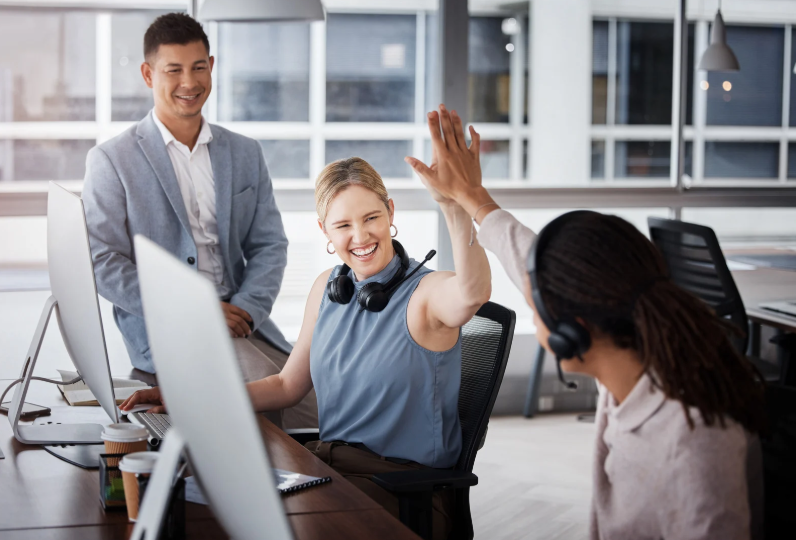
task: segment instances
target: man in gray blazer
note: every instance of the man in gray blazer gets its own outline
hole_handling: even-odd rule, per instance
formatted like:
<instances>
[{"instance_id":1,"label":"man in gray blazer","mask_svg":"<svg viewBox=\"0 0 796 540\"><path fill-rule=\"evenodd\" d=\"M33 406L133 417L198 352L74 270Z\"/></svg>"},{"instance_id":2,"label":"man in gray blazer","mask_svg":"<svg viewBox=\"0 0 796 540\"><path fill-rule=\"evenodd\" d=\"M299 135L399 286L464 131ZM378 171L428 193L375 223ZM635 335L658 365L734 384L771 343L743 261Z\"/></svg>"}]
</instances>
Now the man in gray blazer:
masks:
<instances>
[{"instance_id":1,"label":"man in gray blazer","mask_svg":"<svg viewBox=\"0 0 796 540\"><path fill-rule=\"evenodd\" d=\"M187 15L174 13L156 18L144 37L145 60L141 68L145 82L153 91L155 107L144 119L118 136L92 149L88 155L83 196L99 293L114 304L114 318L124 338L133 366L146 372L154 372L141 306L133 239L137 233L146 236L209 279L215 285L245 378L250 381L281 371L291 348L269 315L280 288L287 259L287 240L273 193L271 180L258 142L206 122L200 112L211 90L214 58L209 55L209 44L201 25ZM314 395L276 419L288 427L317 427L317 408Z\"/></svg>"}]
</instances>

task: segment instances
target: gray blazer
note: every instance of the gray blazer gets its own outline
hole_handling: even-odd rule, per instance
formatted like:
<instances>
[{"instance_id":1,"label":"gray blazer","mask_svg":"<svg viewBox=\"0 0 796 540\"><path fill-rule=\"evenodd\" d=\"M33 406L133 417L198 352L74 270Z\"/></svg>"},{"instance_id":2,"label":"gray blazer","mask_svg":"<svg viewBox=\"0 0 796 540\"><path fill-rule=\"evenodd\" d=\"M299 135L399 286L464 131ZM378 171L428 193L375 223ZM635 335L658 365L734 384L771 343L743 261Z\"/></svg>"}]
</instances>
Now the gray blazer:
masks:
<instances>
[{"instance_id":1,"label":"gray blazer","mask_svg":"<svg viewBox=\"0 0 796 540\"><path fill-rule=\"evenodd\" d=\"M114 318L124 338L133 366L150 373L154 372L143 316L133 245L133 236L141 233L187 263L197 260L197 252L175 172L162 137L151 114L120 135L92 149L88 154L83 196L98 292L114 304ZM215 182L218 230L225 270L233 295L229 302L247 311L252 316L254 329L275 347L289 354L291 347L269 316L280 288L287 260L287 241L279 211L274 200L272 183L259 145L256 141L211 124L213 138L208 146Z\"/></svg>"}]
</instances>

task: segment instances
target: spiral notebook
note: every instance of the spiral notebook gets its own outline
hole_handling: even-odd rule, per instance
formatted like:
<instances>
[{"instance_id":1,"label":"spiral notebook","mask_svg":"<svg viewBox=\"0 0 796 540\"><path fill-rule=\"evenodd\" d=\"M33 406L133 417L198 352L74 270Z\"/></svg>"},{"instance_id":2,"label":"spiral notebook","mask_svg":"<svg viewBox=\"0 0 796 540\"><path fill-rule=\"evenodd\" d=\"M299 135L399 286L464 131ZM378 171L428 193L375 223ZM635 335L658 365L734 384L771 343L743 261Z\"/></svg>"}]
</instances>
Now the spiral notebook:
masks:
<instances>
[{"instance_id":1,"label":"spiral notebook","mask_svg":"<svg viewBox=\"0 0 796 540\"><path fill-rule=\"evenodd\" d=\"M281 494L285 494L294 492L311 487L331 482L331 477L315 477L301 474L279 469L273 469L277 484L277 488ZM193 503L207 505L207 501L194 476L185 479L185 501Z\"/></svg>"}]
</instances>

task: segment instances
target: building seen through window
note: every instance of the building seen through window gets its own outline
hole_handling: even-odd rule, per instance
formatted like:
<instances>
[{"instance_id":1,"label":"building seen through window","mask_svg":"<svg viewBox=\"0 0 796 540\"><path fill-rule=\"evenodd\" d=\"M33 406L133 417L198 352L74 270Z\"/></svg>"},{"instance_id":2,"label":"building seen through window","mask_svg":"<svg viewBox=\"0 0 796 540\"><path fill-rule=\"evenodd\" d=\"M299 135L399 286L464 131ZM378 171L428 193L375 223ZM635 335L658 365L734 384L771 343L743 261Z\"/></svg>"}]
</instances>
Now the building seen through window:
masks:
<instances>
[{"instance_id":1,"label":"building seen through window","mask_svg":"<svg viewBox=\"0 0 796 540\"><path fill-rule=\"evenodd\" d=\"M219 45L217 64L218 119L222 121L292 121L297 122L309 120L309 32L309 24L303 23L223 23L218 25Z\"/></svg>"},{"instance_id":2,"label":"building seen through window","mask_svg":"<svg viewBox=\"0 0 796 540\"><path fill-rule=\"evenodd\" d=\"M336 14L332 13L327 16L326 33L326 122L412 122L414 118L416 24L417 17L410 15L380 15Z\"/></svg>"}]
</instances>

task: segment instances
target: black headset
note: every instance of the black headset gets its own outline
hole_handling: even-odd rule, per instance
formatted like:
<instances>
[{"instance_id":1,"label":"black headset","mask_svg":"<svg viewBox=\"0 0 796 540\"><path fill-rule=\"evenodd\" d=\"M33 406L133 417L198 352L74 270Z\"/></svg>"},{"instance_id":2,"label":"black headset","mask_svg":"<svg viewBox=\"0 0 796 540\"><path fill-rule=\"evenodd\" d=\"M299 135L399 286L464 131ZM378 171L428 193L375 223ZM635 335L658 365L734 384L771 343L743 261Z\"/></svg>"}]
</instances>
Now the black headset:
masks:
<instances>
[{"instance_id":1,"label":"black headset","mask_svg":"<svg viewBox=\"0 0 796 540\"><path fill-rule=\"evenodd\" d=\"M568 388L573 389L577 388L576 383L565 381L561 372L560 361L579 357L591 347L591 337L587 329L573 317L567 317L556 319L552 316L545 306L537 274L540 259L548 243L566 223L573 218L585 215L600 215L596 212L579 210L566 213L553 220L540 231L532 246L527 259L527 270L530 278L532 299L537 313L549 330L548 345L556 356L559 378Z\"/></svg>"},{"instance_id":2,"label":"black headset","mask_svg":"<svg viewBox=\"0 0 796 540\"><path fill-rule=\"evenodd\" d=\"M410 260L403 247L398 241L393 239L392 244L400 259L400 268L388 282L383 284L375 281L364 285L357 294L357 300L360 306L360 310L366 310L372 312L381 312L388 304L390 299L398 286L413 275L435 255L437 251L431 250L424 261L413 270L409 275L405 275L410 265ZM327 283L326 292L330 301L340 304L348 304L353 297L356 289L352 280L349 276L350 267L343 263L338 275Z\"/></svg>"}]
</instances>

